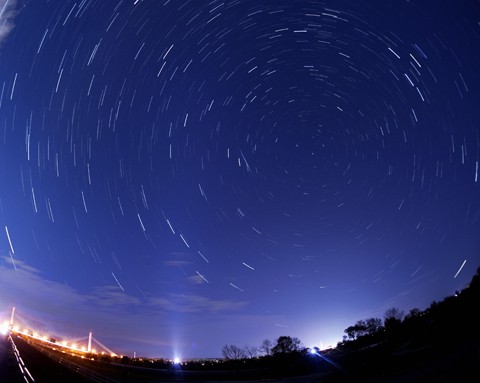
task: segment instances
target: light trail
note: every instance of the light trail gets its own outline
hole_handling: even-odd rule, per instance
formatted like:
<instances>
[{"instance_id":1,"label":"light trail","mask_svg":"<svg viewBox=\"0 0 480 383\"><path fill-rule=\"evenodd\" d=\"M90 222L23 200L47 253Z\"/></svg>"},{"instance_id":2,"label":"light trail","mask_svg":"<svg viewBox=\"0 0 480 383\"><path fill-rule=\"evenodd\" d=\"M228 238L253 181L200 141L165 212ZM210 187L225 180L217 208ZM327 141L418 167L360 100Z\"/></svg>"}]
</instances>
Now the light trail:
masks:
<instances>
[{"instance_id":1,"label":"light trail","mask_svg":"<svg viewBox=\"0 0 480 383\"><path fill-rule=\"evenodd\" d=\"M468 260L464 260L462 264L456 273L453 278L455 279L459 274L462 270L467 261Z\"/></svg>"},{"instance_id":2,"label":"light trail","mask_svg":"<svg viewBox=\"0 0 480 383\"><path fill-rule=\"evenodd\" d=\"M8 338L13 350L22 376L27 383L34 382L35 382L35 380L32 376L21 357L19 352L14 341L10 333L8 337Z\"/></svg>"}]
</instances>

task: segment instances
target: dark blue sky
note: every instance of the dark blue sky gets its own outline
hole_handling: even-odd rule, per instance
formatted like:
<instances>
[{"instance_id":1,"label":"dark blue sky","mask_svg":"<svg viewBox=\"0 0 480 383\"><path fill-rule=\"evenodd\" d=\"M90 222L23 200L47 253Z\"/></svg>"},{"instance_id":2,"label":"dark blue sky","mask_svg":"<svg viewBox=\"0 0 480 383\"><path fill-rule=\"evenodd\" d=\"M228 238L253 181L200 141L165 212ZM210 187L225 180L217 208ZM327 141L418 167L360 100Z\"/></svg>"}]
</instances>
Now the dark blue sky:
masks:
<instances>
[{"instance_id":1,"label":"dark blue sky","mask_svg":"<svg viewBox=\"0 0 480 383\"><path fill-rule=\"evenodd\" d=\"M165 357L218 357L223 344L259 345L263 339L287 335L299 337L306 346L329 346L342 339L343 330L360 319L382 317L387 308L422 309L466 286L480 264L480 4L474 0L418 1L297 1L53 0L1 0L0 9L0 314L16 305L19 323L66 337L84 337L90 330L101 341L120 353Z\"/></svg>"}]
</instances>

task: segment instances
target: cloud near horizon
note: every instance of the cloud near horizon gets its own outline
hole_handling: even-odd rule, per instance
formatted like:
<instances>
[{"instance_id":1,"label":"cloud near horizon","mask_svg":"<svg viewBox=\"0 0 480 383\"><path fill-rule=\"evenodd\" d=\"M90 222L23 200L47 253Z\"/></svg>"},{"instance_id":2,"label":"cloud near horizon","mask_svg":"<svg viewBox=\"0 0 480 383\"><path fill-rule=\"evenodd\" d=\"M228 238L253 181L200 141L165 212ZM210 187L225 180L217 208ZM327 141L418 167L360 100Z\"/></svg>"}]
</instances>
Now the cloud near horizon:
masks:
<instances>
[{"instance_id":1,"label":"cloud near horizon","mask_svg":"<svg viewBox=\"0 0 480 383\"><path fill-rule=\"evenodd\" d=\"M69 337L76 334L82 334L89 330L86 326L94 323L97 331L118 341L136 339L150 344L152 326L159 333L175 333L177 318L198 314L209 314L212 320L223 320L227 317L236 315L240 309L247 305L247 301L214 300L200 295L168 293L162 296L136 297L125 292L115 285L98 286L86 292L81 292L63 283L44 278L40 270L34 268L22 261L3 256L0 260L0 305L0 312L7 319L11 305L17 307L16 318L24 325L39 331L48 331L60 337Z\"/></svg>"},{"instance_id":2,"label":"cloud near horizon","mask_svg":"<svg viewBox=\"0 0 480 383\"><path fill-rule=\"evenodd\" d=\"M216 300L193 294L180 294L170 293L160 297L151 296L140 299L123 291L116 285L97 286L87 293L82 293L63 283L43 278L40 271L19 260L13 262L10 257L2 256L0 266L0 298L7 301L13 301L20 296L34 307L38 307L38 302L46 302L44 296L48 296L47 307L54 309L60 307L67 309L80 308L85 305L89 310L93 307L99 309L120 307L125 305L138 306L146 306L157 311L171 311L182 313L233 311L243 307L249 302L243 301ZM46 305L42 304L41 308L45 311Z\"/></svg>"}]
</instances>

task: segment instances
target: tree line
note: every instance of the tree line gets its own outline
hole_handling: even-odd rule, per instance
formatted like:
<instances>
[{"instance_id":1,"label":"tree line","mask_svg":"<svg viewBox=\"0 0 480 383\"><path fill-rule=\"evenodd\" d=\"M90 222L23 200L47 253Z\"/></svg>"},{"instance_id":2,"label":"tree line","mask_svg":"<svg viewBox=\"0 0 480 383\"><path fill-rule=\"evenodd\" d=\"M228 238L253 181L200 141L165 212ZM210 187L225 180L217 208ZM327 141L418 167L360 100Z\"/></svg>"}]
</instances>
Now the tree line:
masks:
<instances>
[{"instance_id":1,"label":"tree line","mask_svg":"<svg viewBox=\"0 0 480 383\"><path fill-rule=\"evenodd\" d=\"M299 338L284 335L277 338L275 342L265 338L259 346L246 345L242 347L232 344L227 344L222 347L221 352L225 360L239 360L273 356L281 354L302 353L311 353L312 351L319 350L318 347L309 348L304 346ZM406 317L403 311L397 308L390 308L385 313L383 322L381 318L371 318L357 321L354 325L350 326L343 331L347 334L343 336L343 341L338 343L337 346L341 346L350 341L354 341L365 336L371 336L382 332L391 330L398 326L404 318L414 317L421 314L419 309L412 309Z\"/></svg>"},{"instance_id":2,"label":"tree line","mask_svg":"<svg viewBox=\"0 0 480 383\"><path fill-rule=\"evenodd\" d=\"M477 331L480 320L480 267L468 286L460 292L446 298L440 302L435 301L425 310L414 308L407 313L395 307L388 309L384 314L383 319L375 317L359 320L344 330L343 340L337 343L336 351L358 349L371 345L408 339L418 343L425 341L429 341L441 339L454 342L461 337L468 337L472 331ZM225 361L232 361L275 358L288 355L302 356L321 352L317 347L309 348L304 346L298 338L285 335L282 335L273 342L267 338L258 346L252 346L248 345L241 347L231 344L224 345L221 351Z\"/></svg>"},{"instance_id":3,"label":"tree line","mask_svg":"<svg viewBox=\"0 0 480 383\"><path fill-rule=\"evenodd\" d=\"M300 340L296 337L284 336L280 336L275 343L268 339L264 339L259 346L250 346L248 345L241 347L234 345L223 345L221 352L225 360L233 360L257 358L261 356L270 356L285 353L290 353L299 352L304 348Z\"/></svg>"}]
</instances>

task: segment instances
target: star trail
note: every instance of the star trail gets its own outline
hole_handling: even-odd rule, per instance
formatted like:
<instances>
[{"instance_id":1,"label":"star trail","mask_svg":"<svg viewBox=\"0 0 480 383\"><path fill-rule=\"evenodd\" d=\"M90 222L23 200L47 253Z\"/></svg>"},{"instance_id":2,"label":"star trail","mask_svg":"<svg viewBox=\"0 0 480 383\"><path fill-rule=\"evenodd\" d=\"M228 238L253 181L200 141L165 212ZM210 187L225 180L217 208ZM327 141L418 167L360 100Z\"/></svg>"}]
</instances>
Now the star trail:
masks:
<instances>
[{"instance_id":1,"label":"star trail","mask_svg":"<svg viewBox=\"0 0 480 383\"><path fill-rule=\"evenodd\" d=\"M0 313L7 313L15 305L19 318L55 333L83 336L88 331L119 352L169 357L219 357L223 344L259 345L263 339L287 335L299 337L305 345L334 345L342 338L343 330L362 318L381 317L388 308L422 309L466 286L480 263L480 72L480 4L474 0L418 1L309 1L49 0L0 1L0 220Z\"/></svg>"}]
</instances>

